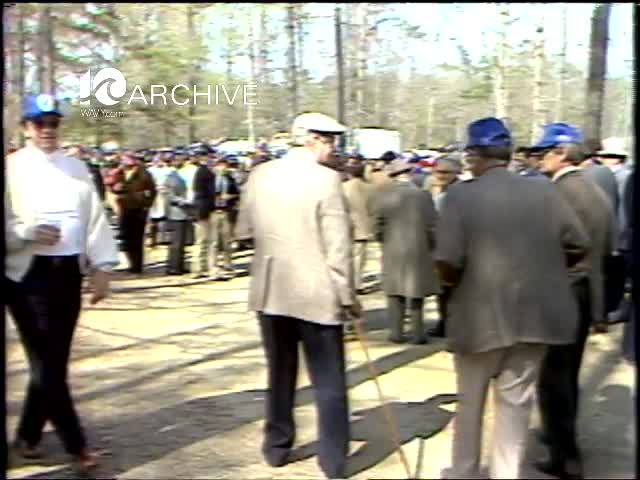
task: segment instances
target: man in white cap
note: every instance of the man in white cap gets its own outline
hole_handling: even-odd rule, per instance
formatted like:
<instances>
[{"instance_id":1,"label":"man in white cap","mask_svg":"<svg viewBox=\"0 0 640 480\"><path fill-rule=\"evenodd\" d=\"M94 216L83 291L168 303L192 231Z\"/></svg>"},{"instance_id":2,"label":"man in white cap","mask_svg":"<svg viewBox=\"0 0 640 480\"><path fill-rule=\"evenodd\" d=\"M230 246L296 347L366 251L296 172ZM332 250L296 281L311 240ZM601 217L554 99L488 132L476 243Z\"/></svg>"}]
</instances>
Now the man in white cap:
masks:
<instances>
[{"instance_id":1,"label":"man in white cap","mask_svg":"<svg viewBox=\"0 0 640 480\"><path fill-rule=\"evenodd\" d=\"M318 449L319 465L328 478L344 478L349 441L348 408L343 337L343 322L348 317L357 318L363 312L355 294L349 213L342 190L340 173L324 165L332 165L338 136L347 129L328 116L318 113L305 113L295 119L292 130L294 147L281 159L258 166L250 174L238 217L237 232L241 238L254 238L255 250L251 271L249 309L257 312L267 361L268 381L266 408L265 436L262 449L266 460L272 467L285 465L296 436L293 413L298 361L298 342L302 342L317 404L319 436Z\"/></svg>"}]
</instances>

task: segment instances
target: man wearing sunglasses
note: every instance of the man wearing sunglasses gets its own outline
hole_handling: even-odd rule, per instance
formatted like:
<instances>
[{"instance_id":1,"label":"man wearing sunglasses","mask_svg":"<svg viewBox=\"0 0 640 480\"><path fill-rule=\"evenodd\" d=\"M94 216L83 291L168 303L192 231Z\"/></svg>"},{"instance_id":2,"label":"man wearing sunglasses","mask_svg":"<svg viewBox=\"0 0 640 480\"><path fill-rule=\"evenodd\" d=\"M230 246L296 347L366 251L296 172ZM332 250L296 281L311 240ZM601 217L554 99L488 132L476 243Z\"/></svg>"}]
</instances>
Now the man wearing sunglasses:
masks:
<instances>
[{"instance_id":1,"label":"man wearing sunglasses","mask_svg":"<svg viewBox=\"0 0 640 480\"><path fill-rule=\"evenodd\" d=\"M67 379L68 362L73 334L80 313L82 276L90 271L93 294L90 303L96 303L109 295L109 271L118 264L118 251L99 197L86 164L80 160L65 155L58 147L59 128L62 115L54 98L48 94L26 97L22 121L29 144L6 159L5 225L7 241L5 270L8 305L27 355L30 368L30 379L15 441L16 453L26 458L37 458L43 454L38 448L45 423L51 421L77 468L84 472L96 466L96 456L89 448L73 403Z\"/></svg>"},{"instance_id":2,"label":"man wearing sunglasses","mask_svg":"<svg viewBox=\"0 0 640 480\"><path fill-rule=\"evenodd\" d=\"M283 158L257 166L248 177L246 193L242 198L237 227L238 234L244 238L254 238L255 250L251 270L249 309L257 312L267 361L268 379L265 432L262 450L266 460L271 466L282 466L286 464L295 439L294 409L298 362L298 343L302 343L314 389L319 418L318 454L320 467L328 478L344 478L349 441L349 425L343 337L343 323L347 317L358 318L362 314L354 286L351 225L347 206L342 190L340 173L333 169L337 137L347 129L328 116L317 113L306 113L297 117L292 128L295 146Z\"/></svg>"}]
</instances>

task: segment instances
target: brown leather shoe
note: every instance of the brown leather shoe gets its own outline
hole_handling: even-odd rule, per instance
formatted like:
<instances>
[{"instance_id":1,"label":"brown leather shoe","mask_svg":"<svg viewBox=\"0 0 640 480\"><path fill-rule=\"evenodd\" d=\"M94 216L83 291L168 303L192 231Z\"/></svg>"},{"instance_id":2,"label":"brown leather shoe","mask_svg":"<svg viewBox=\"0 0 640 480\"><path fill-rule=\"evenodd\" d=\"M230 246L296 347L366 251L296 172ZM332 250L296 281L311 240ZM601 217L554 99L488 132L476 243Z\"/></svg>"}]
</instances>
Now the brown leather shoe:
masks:
<instances>
[{"instance_id":1,"label":"brown leather shoe","mask_svg":"<svg viewBox=\"0 0 640 480\"><path fill-rule=\"evenodd\" d=\"M95 469L98 465L98 455L94 452L86 448L79 453L80 454L73 455L72 463L73 467L77 472L82 474L86 474L90 472Z\"/></svg>"}]
</instances>

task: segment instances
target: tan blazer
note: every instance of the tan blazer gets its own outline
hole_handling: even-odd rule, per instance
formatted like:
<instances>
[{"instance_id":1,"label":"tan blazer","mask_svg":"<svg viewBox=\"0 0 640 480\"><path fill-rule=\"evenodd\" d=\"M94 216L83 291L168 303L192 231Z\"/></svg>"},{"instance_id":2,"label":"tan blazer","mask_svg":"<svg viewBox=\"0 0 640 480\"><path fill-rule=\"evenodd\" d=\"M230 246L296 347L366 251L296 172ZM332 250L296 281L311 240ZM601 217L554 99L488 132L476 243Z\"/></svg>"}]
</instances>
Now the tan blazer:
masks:
<instances>
[{"instance_id":1,"label":"tan blazer","mask_svg":"<svg viewBox=\"0 0 640 480\"><path fill-rule=\"evenodd\" d=\"M33 229L37 220L37 210L36 203L40 199L36 181L43 163L48 161L42 151L32 146L28 146L7 157L6 162L5 215L5 232L7 240L5 271L7 277L16 282L21 281L31 264L36 248L35 244L31 241ZM89 265L107 270L118 265L118 249L112 232L107 221L103 206L87 167L82 161L65 155L59 151L53 154L55 161L63 163L65 174L70 176L74 186L81 197L79 203L79 221L82 228L82 235L81 269L85 272Z\"/></svg>"},{"instance_id":2,"label":"tan blazer","mask_svg":"<svg viewBox=\"0 0 640 480\"><path fill-rule=\"evenodd\" d=\"M360 178L352 178L342 184L344 193L348 204L353 230L353 240L368 240L372 234L371 218L369 212L369 203L372 190L372 186Z\"/></svg>"},{"instance_id":3,"label":"tan blazer","mask_svg":"<svg viewBox=\"0 0 640 480\"><path fill-rule=\"evenodd\" d=\"M249 297L249 310L288 316L326 325L335 325L343 321L343 306L351 305L355 300L349 214L343 192L339 173L318 164L312 154L306 148L293 148L284 158L262 164L254 169L248 179L246 193L242 198L237 226L237 236L254 239L255 250L252 264Z\"/></svg>"}]
</instances>

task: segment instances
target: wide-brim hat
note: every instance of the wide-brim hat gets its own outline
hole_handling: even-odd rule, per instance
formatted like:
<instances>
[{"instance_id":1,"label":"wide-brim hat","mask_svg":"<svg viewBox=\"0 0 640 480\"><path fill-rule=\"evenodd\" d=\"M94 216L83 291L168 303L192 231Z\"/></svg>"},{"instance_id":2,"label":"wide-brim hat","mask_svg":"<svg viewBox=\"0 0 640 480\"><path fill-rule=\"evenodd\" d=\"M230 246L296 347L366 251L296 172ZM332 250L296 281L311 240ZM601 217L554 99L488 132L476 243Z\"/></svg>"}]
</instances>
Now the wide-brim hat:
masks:
<instances>
[{"instance_id":1,"label":"wide-brim hat","mask_svg":"<svg viewBox=\"0 0 640 480\"><path fill-rule=\"evenodd\" d=\"M612 137L602 140L602 149L597 151L597 155L604 157L628 157L628 151L626 150L625 141L623 138Z\"/></svg>"},{"instance_id":2,"label":"wide-brim hat","mask_svg":"<svg viewBox=\"0 0 640 480\"><path fill-rule=\"evenodd\" d=\"M391 162L386 170L387 174L391 177L399 175L403 173L409 172L414 169L414 165L406 162L400 159L396 159Z\"/></svg>"}]
</instances>

